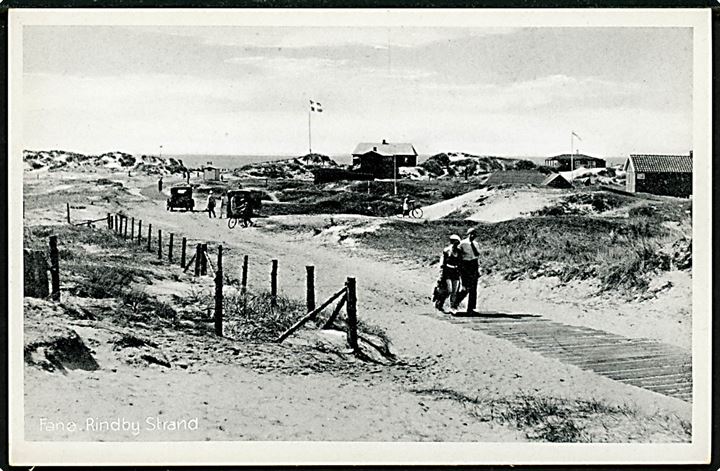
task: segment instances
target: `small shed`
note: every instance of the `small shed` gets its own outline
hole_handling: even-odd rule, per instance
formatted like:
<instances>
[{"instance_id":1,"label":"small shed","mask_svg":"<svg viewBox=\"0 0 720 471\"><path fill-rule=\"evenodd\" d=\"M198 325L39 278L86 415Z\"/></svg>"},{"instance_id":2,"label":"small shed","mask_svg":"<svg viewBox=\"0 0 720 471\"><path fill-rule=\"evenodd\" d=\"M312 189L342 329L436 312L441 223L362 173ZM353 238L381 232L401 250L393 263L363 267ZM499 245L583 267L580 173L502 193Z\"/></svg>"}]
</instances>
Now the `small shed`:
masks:
<instances>
[{"instance_id":1,"label":"small shed","mask_svg":"<svg viewBox=\"0 0 720 471\"><path fill-rule=\"evenodd\" d=\"M417 158L418 154L412 144L408 143L388 143L385 139L380 143L362 143L358 144L353 152L353 168L362 173L367 173L371 174L376 178L390 178L399 177L399 167L413 167L417 165Z\"/></svg>"},{"instance_id":2,"label":"small shed","mask_svg":"<svg viewBox=\"0 0 720 471\"><path fill-rule=\"evenodd\" d=\"M574 168L572 170L580 168L606 168L606 161L603 159L578 153L573 155L569 154L562 154L545 159L545 165L556 171L571 171L571 163Z\"/></svg>"},{"instance_id":3,"label":"small shed","mask_svg":"<svg viewBox=\"0 0 720 471\"><path fill-rule=\"evenodd\" d=\"M220 181L221 169L217 167L209 165L203 166L203 180L208 181Z\"/></svg>"},{"instance_id":4,"label":"small shed","mask_svg":"<svg viewBox=\"0 0 720 471\"><path fill-rule=\"evenodd\" d=\"M508 170L506 171L499 171L491 174L486 182L486 186L511 185L527 185L540 187L561 188L571 188L572 184L558 173L545 174L537 171Z\"/></svg>"},{"instance_id":5,"label":"small shed","mask_svg":"<svg viewBox=\"0 0 720 471\"><path fill-rule=\"evenodd\" d=\"M630 155L623 167L626 172L626 191L632 193L641 192L659 195L682 197L689 197L692 193L692 151L687 155L659 155L637 154Z\"/></svg>"}]
</instances>

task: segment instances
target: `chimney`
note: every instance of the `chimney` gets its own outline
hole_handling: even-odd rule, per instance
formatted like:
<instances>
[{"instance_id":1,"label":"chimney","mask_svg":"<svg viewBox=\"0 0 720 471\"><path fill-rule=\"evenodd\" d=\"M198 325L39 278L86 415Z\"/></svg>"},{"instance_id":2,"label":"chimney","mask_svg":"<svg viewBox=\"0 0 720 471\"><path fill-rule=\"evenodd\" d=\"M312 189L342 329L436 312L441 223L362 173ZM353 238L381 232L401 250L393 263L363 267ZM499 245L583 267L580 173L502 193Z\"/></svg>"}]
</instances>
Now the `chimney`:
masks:
<instances>
[{"instance_id":1,"label":"chimney","mask_svg":"<svg viewBox=\"0 0 720 471\"><path fill-rule=\"evenodd\" d=\"M383 138L382 144L385 145L387 144L387 141L384 139Z\"/></svg>"},{"instance_id":2,"label":"chimney","mask_svg":"<svg viewBox=\"0 0 720 471\"><path fill-rule=\"evenodd\" d=\"M689 157L692 158L693 156L693 152L691 149L689 152Z\"/></svg>"},{"instance_id":3,"label":"chimney","mask_svg":"<svg viewBox=\"0 0 720 471\"><path fill-rule=\"evenodd\" d=\"M373 149L373 151L377 151L377 146L374 146Z\"/></svg>"}]
</instances>

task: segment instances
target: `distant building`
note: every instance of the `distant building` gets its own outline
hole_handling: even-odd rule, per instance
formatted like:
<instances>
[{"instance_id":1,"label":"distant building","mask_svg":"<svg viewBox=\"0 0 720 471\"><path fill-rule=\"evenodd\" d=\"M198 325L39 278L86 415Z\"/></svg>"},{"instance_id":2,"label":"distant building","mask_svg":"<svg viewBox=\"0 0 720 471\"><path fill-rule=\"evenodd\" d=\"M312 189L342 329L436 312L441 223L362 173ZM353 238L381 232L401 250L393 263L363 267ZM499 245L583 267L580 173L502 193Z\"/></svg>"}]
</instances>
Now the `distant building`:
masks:
<instances>
[{"instance_id":1,"label":"distant building","mask_svg":"<svg viewBox=\"0 0 720 471\"><path fill-rule=\"evenodd\" d=\"M207 165L203 167L203 180L208 181L220 181L221 169L213 166Z\"/></svg>"},{"instance_id":2,"label":"distant building","mask_svg":"<svg viewBox=\"0 0 720 471\"><path fill-rule=\"evenodd\" d=\"M508 170L506 171L499 171L491 174L486 182L486 186L491 186L508 185L512 186L517 185L528 185L541 187L562 188L571 188L572 184L558 173L545 174L538 171L527 170Z\"/></svg>"},{"instance_id":3,"label":"distant building","mask_svg":"<svg viewBox=\"0 0 720 471\"><path fill-rule=\"evenodd\" d=\"M626 173L626 191L633 193L641 192L659 195L682 197L689 197L692 193L692 151L687 155L630 155L624 166Z\"/></svg>"},{"instance_id":4,"label":"distant building","mask_svg":"<svg viewBox=\"0 0 720 471\"><path fill-rule=\"evenodd\" d=\"M571 171L571 161L574 167L572 170L580 168L606 168L606 160L582 154L576 154L572 156L569 154L563 154L545 159L545 165L556 171Z\"/></svg>"},{"instance_id":5,"label":"distant building","mask_svg":"<svg viewBox=\"0 0 720 471\"><path fill-rule=\"evenodd\" d=\"M359 172L372 174L376 178L393 178L394 174L399 177L399 167L413 166L417 166L417 153L412 144L406 143L388 143L385 139L380 143L361 143L357 145L353 153L353 168L358 170Z\"/></svg>"}]
</instances>

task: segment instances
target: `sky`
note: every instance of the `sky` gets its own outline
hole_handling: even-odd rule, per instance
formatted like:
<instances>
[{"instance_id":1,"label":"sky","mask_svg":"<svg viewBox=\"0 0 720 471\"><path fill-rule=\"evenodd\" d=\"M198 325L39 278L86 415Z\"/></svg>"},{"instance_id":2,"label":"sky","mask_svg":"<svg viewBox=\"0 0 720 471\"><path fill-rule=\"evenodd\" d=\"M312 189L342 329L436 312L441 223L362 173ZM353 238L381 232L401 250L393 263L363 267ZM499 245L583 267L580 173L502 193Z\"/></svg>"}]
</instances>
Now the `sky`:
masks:
<instances>
[{"instance_id":1,"label":"sky","mask_svg":"<svg viewBox=\"0 0 720 471\"><path fill-rule=\"evenodd\" d=\"M688 153L692 144L692 28L582 28L486 28L147 26L25 26L23 30L23 140L26 150L60 149L92 154L117 150L135 153L162 154L277 154L300 155L308 152L309 99L323 103L323 113L312 113L312 151L330 155L351 153L357 142L411 142L420 154L465 152L483 155L538 156L570 152L572 130L582 139L575 140L577 152L600 156L625 156L631 153Z\"/></svg>"}]
</instances>

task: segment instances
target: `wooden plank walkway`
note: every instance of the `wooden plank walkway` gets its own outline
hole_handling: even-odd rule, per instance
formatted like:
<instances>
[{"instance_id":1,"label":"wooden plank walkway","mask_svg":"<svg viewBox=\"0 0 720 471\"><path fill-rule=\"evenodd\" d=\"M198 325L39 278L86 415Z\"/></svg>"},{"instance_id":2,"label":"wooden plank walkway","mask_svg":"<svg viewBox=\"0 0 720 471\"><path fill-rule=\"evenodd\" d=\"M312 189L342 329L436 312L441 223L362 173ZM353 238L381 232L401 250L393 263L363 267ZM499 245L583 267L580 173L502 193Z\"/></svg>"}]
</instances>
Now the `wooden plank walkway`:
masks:
<instances>
[{"instance_id":1,"label":"wooden plank walkway","mask_svg":"<svg viewBox=\"0 0 720 471\"><path fill-rule=\"evenodd\" d=\"M538 315L526 314L480 313L474 316L457 315L453 316L447 315L446 319L450 322L500 338L508 340L517 346L599 374L618 381L690 402L692 398L692 378L691 353L678 347L648 339L634 339L591 328L568 325L546 319Z\"/></svg>"}]
</instances>

